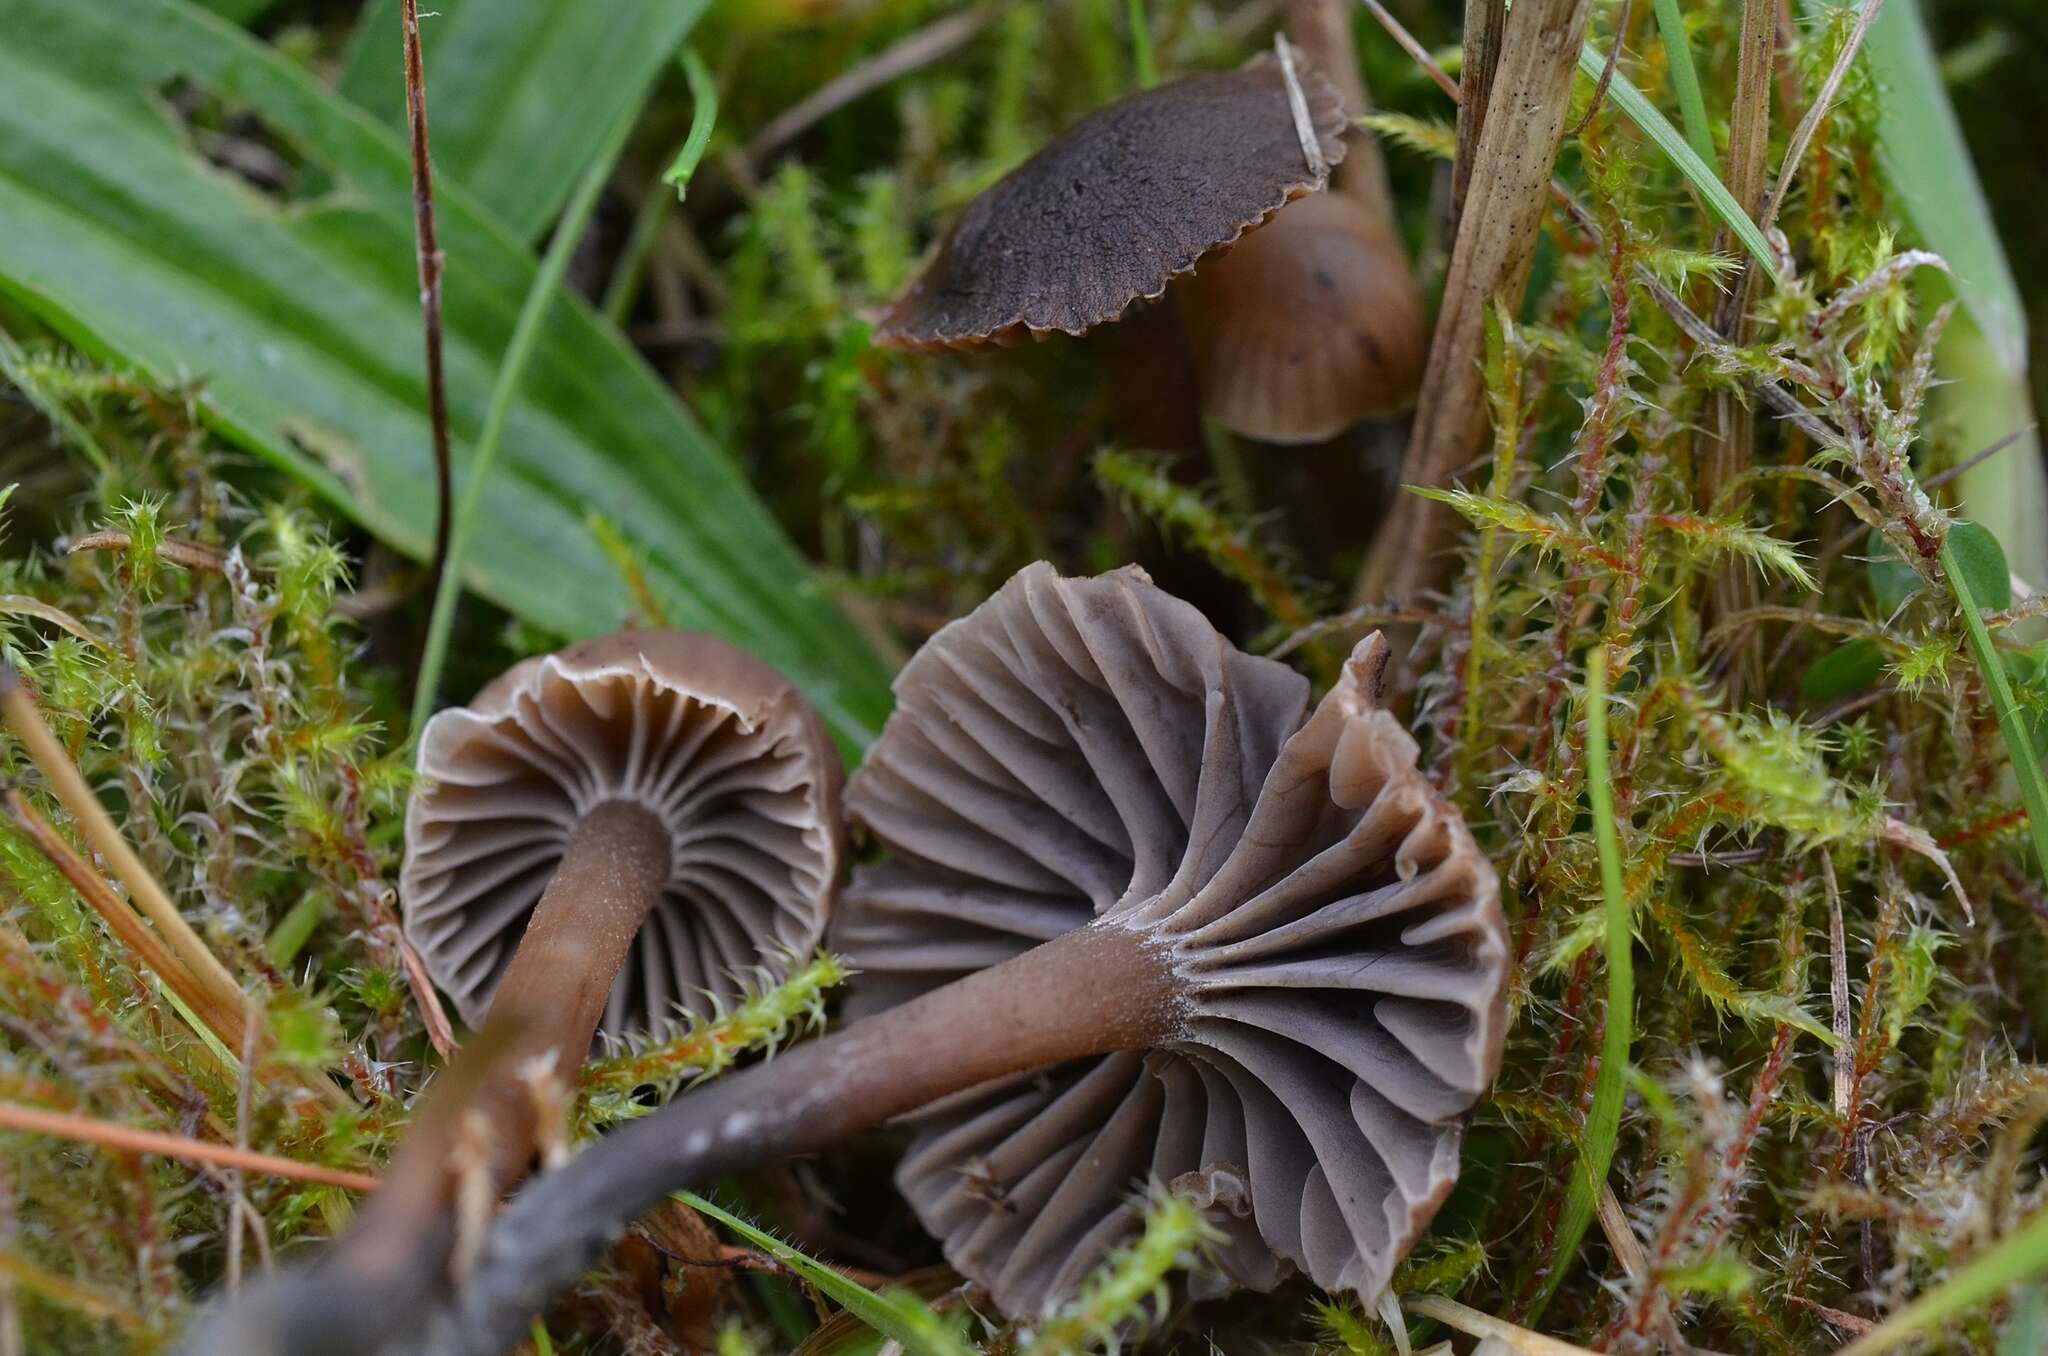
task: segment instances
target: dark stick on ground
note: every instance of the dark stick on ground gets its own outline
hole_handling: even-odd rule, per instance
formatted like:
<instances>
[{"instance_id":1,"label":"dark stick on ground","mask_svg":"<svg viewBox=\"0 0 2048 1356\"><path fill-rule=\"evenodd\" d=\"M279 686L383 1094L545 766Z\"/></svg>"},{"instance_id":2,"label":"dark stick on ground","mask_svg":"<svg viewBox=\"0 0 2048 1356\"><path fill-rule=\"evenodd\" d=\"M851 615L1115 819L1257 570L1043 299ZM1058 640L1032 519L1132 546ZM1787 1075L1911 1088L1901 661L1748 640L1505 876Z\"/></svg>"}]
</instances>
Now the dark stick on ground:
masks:
<instances>
[{"instance_id":1,"label":"dark stick on ground","mask_svg":"<svg viewBox=\"0 0 2048 1356\"><path fill-rule=\"evenodd\" d=\"M417 0L401 0L405 86L411 158L418 267L423 315L428 407L435 463L437 514L433 553L423 583L424 595L434 597L445 563L452 531L452 462L443 361L442 278L445 259L438 245L433 196L426 99Z\"/></svg>"}]
</instances>

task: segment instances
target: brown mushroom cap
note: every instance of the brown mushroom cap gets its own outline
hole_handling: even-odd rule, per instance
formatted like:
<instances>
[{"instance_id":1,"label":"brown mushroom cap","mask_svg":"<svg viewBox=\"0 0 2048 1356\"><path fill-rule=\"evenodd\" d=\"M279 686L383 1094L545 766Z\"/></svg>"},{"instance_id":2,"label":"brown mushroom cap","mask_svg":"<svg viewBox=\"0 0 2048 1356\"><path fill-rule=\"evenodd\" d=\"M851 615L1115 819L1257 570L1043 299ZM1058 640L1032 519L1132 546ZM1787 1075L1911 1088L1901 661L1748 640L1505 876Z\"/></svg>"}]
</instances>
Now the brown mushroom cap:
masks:
<instances>
[{"instance_id":1,"label":"brown mushroom cap","mask_svg":"<svg viewBox=\"0 0 2048 1356\"><path fill-rule=\"evenodd\" d=\"M1271 221L1179 284L1204 410L1236 433L1274 443L1304 443L1325 440L1365 418L1393 414L1411 406L1420 382L1428 332L1420 290L1399 243L1381 218L1357 196L1328 191L1281 208Z\"/></svg>"},{"instance_id":2,"label":"brown mushroom cap","mask_svg":"<svg viewBox=\"0 0 2048 1356\"><path fill-rule=\"evenodd\" d=\"M1289 200L1322 187L1325 176L1307 164L1279 62L1265 56L1236 71L1195 74L1142 92L1085 117L972 202L951 229L930 264L886 310L875 329L876 343L903 348L973 347L1060 332L1075 336L1121 315L1134 300L1161 296L1170 278L1193 269L1202 256L1234 242ZM1344 157L1346 121L1337 97L1312 69L1296 67L1322 156L1332 166Z\"/></svg>"},{"instance_id":3,"label":"brown mushroom cap","mask_svg":"<svg viewBox=\"0 0 2048 1356\"><path fill-rule=\"evenodd\" d=\"M1321 1285L1375 1296L1449 1191L1457 1172L1463 1117L1496 1075L1503 1040L1506 949L1495 874L1456 813L1417 772L1415 742L1375 700L1386 648L1377 635L1359 645L1336 688L1311 712L1307 681L1283 665L1236 651L1193 607L1156 589L1139 569L1068 580L1039 564L1023 571L973 614L941 631L898 676L896 712L848 790L849 813L891 852L850 884L832 940L858 965L854 1009L888 1008L1092 922L1123 925L1167 947L1188 995L1181 1035L1161 1050L1090 1057L950 1096L924 1110L898 1181L953 1263L1013 1314L1042 1312L1132 1227L1131 1185L1149 1175L1236 1210L1219 1263L1229 1280L1269 1288L1292 1263Z\"/></svg>"},{"instance_id":4,"label":"brown mushroom cap","mask_svg":"<svg viewBox=\"0 0 2048 1356\"><path fill-rule=\"evenodd\" d=\"M469 707L440 711L427 726L417 755L421 784L410 803L400 890L407 932L432 975L469 1023L478 1026L575 829L594 809L619 803L645 810L668 829L668 876L611 988L601 1030L616 1037L738 994L743 973L761 966L779 974L790 955L816 945L835 891L841 853L838 823L839 757L821 720L780 674L715 637L674 632L623 632L519 663L485 688Z\"/></svg>"}]
</instances>

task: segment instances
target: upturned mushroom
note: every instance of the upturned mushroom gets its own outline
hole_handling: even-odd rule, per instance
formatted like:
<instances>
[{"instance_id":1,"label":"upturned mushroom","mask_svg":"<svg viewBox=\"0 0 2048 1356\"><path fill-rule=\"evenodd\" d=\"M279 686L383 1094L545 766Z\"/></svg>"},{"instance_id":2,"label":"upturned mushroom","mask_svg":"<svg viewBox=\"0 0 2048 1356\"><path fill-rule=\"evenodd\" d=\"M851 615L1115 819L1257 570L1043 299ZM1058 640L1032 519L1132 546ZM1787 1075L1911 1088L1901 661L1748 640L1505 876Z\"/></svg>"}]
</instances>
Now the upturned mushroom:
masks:
<instances>
[{"instance_id":1,"label":"upturned mushroom","mask_svg":"<svg viewBox=\"0 0 2048 1356\"><path fill-rule=\"evenodd\" d=\"M1428 337L1422 294L1398 235L1384 162L1369 134L1361 132L1326 190L1283 208L1269 222L1183 280L1178 291L1204 410L1233 432L1275 444L1323 442L1364 419L1393 415L1411 406L1419 386ZM1285 0L1288 32L1333 91L1347 121L1362 117L1371 107L1351 36L1349 0Z\"/></svg>"},{"instance_id":2,"label":"upturned mushroom","mask_svg":"<svg viewBox=\"0 0 2048 1356\"><path fill-rule=\"evenodd\" d=\"M438 712L422 734L399 888L406 929L430 973L472 1027L501 1022L526 1052L554 1056L565 1071L580 1062L600 1030L613 1039L738 996L747 974L764 967L773 973L818 942L838 886L840 759L820 718L780 674L715 637L677 632L621 632L516 664L464 707Z\"/></svg>"},{"instance_id":3,"label":"upturned mushroom","mask_svg":"<svg viewBox=\"0 0 2048 1356\"><path fill-rule=\"evenodd\" d=\"M499 1353L515 1343L534 1310L586 1268L624 1223L672 1190L771 1155L810 1151L912 1111L922 1124L899 1179L956 1264L1016 1314L1048 1305L1133 1223L1123 1203L1133 1182L1154 1175L1235 1211L1222 1269L1232 1282L1269 1286L1291 1265L1323 1285L1375 1296L1455 1181L1463 1117L1498 1070L1507 964L1495 875L1453 809L1417 773L1415 744L1375 699L1386 650L1376 635L1356 648L1336 688L1311 710L1307 681L1278 663L1245 655L1136 569L1066 580L1039 564L932 639L897 679L898 706L848 794L854 815L892 855L857 874L837 938L869 971L857 1003L868 1012L838 1033L686 1095L531 1183L494 1222L471 1279L425 1341L434 1352Z\"/></svg>"},{"instance_id":4,"label":"upturned mushroom","mask_svg":"<svg viewBox=\"0 0 2048 1356\"><path fill-rule=\"evenodd\" d=\"M347 1233L315 1266L287 1273L210 1318L187 1349L213 1356L367 1354L409 1323L448 1279L458 1141L480 1119L483 1159L460 1167L495 1196L524 1176L537 1145L536 1061L560 1075L563 1090L598 1036L621 1037L735 996L748 971L776 973L819 940L838 888L842 857L840 757L818 715L780 674L715 637L674 632L622 632L519 663L486 687L468 707L440 711L422 732L399 891L408 936L467 1024L479 1028Z\"/></svg>"}]
</instances>

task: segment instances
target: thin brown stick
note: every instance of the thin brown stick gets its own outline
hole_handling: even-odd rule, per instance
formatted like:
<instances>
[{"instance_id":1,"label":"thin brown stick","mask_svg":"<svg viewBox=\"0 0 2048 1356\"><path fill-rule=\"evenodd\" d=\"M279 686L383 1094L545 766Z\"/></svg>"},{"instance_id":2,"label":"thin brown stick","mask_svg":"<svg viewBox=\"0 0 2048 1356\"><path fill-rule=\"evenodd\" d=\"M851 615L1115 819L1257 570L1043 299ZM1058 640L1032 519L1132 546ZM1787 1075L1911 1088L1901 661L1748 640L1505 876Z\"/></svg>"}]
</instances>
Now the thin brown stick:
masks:
<instances>
[{"instance_id":1,"label":"thin brown stick","mask_svg":"<svg viewBox=\"0 0 2048 1356\"><path fill-rule=\"evenodd\" d=\"M175 536L165 536L158 542L157 555L164 560L188 570L219 575L225 573L226 555L215 548ZM67 555L90 551L126 551L132 548L132 537L126 532L111 529L92 532L73 539L66 549Z\"/></svg>"},{"instance_id":2,"label":"thin brown stick","mask_svg":"<svg viewBox=\"0 0 2048 1356\"><path fill-rule=\"evenodd\" d=\"M19 832L67 880L129 952L131 964L138 972L156 975L224 1045L235 1048L245 1037L244 1024L239 1020L240 1005L224 1006L213 992L199 982L147 924L117 896L107 882L82 859L14 786L0 790L0 807Z\"/></svg>"},{"instance_id":3,"label":"thin brown stick","mask_svg":"<svg viewBox=\"0 0 2048 1356\"><path fill-rule=\"evenodd\" d=\"M1507 10L1503 0L1465 0L1461 73L1464 96L1460 101L1452 182L1452 199L1448 233L1454 241L1460 231L1506 38Z\"/></svg>"},{"instance_id":4,"label":"thin brown stick","mask_svg":"<svg viewBox=\"0 0 2048 1356\"><path fill-rule=\"evenodd\" d=\"M229 1295L237 1294L241 1283L244 1217L251 1210L245 1192L244 1172L238 1166L226 1170L226 1185L231 1205L229 1215L226 1286ZM241 1065L238 1081L234 1147L238 1153L249 1153L249 1121L252 1103L253 1069L256 1057L254 1021L247 1021L241 1053Z\"/></svg>"},{"instance_id":5,"label":"thin brown stick","mask_svg":"<svg viewBox=\"0 0 2048 1356\"><path fill-rule=\"evenodd\" d=\"M1486 439L1489 417L1483 374L1486 318L1495 303L1518 304L1528 278L1590 8L1590 0L1521 0L1509 14L1491 100L1517 111L1517 116L1488 119L1471 160L1476 193L1469 199L1459 225L1400 480L1407 485L1441 487L1456 468L1478 454ZM1384 598L1406 605L1443 583L1452 562L1446 557L1458 527L1449 509L1406 493L1398 497L1379 531L1353 596L1354 604Z\"/></svg>"},{"instance_id":6,"label":"thin brown stick","mask_svg":"<svg viewBox=\"0 0 2048 1356\"><path fill-rule=\"evenodd\" d=\"M240 986L183 917L123 836L43 719L25 683L10 665L0 665L0 711L88 842L127 887L133 904L147 917L218 1009L239 1014L243 1000ZM231 1018L237 1038L229 1047L239 1043L239 1019Z\"/></svg>"},{"instance_id":7,"label":"thin brown stick","mask_svg":"<svg viewBox=\"0 0 2048 1356\"><path fill-rule=\"evenodd\" d=\"M1574 138L1590 126L1604 104L1626 43L1632 15L1632 0L1623 0L1615 27L1615 36L1585 113L1567 135Z\"/></svg>"},{"instance_id":8,"label":"thin brown stick","mask_svg":"<svg viewBox=\"0 0 2048 1356\"><path fill-rule=\"evenodd\" d=\"M1737 54L1737 78L1725 171L1728 189L1742 209L1754 219L1763 203L1770 123L1771 72L1777 32L1776 0L1745 0ZM1704 504L1718 504L1725 489L1754 461L1755 426L1751 413L1733 392L1721 391L1713 397L1699 489ZM1734 282L1722 296L1714 314L1714 329L1734 345L1747 343L1753 330L1751 302L1755 280L1754 263L1745 256ZM1746 565L1730 563L1711 581L1711 611L1723 615L1745 611L1757 602L1756 578ZM1754 654L1740 641L1727 652L1736 674L1759 680L1762 672ZM1724 227L1716 231L1711 249L1724 253L1730 236ZM1742 498L1730 507L1740 513Z\"/></svg>"},{"instance_id":9,"label":"thin brown stick","mask_svg":"<svg viewBox=\"0 0 2048 1356\"><path fill-rule=\"evenodd\" d=\"M1833 1056L1833 1110L1845 1126L1849 1122L1852 1100L1852 1034L1845 933L1839 887L1830 854L1823 850L1821 854L1822 873L1829 905L1830 983L1832 1029L1837 1041Z\"/></svg>"},{"instance_id":10,"label":"thin brown stick","mask_svg":"<svg viewBox=\"0 0 2048 1356\"><path fill-rule=\"evenodd\" d=\"M1767 234L1774 224L1789 187L1796 175L1807 148L1821 121L1830 109L1882 5L1885 0L1863 0L1863 5L1850 35L1822 87L1788 142L1775 184L1766 196L1758 220L1759 228Z\"/></svg>"},{"instance_id":11,"label":"thin brown stick","mask_svg":"<svg viewBox=\"0 0 2048 1356\"><path fill-rule=\"evenodd\" d=\"M1922 488L1930 490L1946 484L1962 476L2036 431L2039 425L2030 423L2004 436L1957 464L1922 480Z\"/></svg>"},{"instance_id":12,"label":"thin brown stick","mask_svg":"<svg viewBox=\"0 0 2048 1356\"><path fill-rule=\"evenodd\" d=\"M911 34L866 61L847 70L764 125L744 146L744 157L750 171L827 116L855 100L953 52L977 35L998 13L996 6L984 5L946 15Z\"/></svg>"},{"instance_id":13,"label":"thin brown stick","mask_svg":"<svg viewBox=\"0 0 2048 1356\"><path fill-rule=\"evenodd\" d=\"M0 1272L0 1356L24 1356L25 1340L15 1279L10 1273ZM12 1163L0 1156L0 1254L13 1253L18 1237L18 1187Z\"/></svg>"},{"instance_id":14,"label":"thin brown stick","mask_svg":"<svg viewBox=\"0 0 2048 1356\"><path fill-rule=\"evenodd\" d=\"M1401 1298L1406 1311L1432 1318L1468 1335L1495 1340L1509 1351L1525 1356L1594 1356L1588 1349L1547 1336L1494 1317L1440 1295L1408 1295Z\"/></svg>"},{"instance_id":15,"label":"thin brown stick","mask_svg":"<svg viewBox=\"0 0 2048 1356\"><path fill-rule=\"evenodd\" d=\"M97 1144L124 1153L154 1154L186 1161L237 1168L256 1173L367 1192L376 1190L382 1183L374 1176L154 1131L143 1130L84 1117L0 1101L0 1129L44 1134L80 1142Z\"/></svg>"},{"instance_id":16,"label":"thin brown stick","mask_svg":"<svg viewBox=\"0 0 2048 1356\"><path fill-rule=\"evenodd\" d=\"M1359 0L1365 8L1396 42L1455 104L1462 104L1463 100L1460 87L1427 50L1378 0Z\"/></svg>"},{"instance_id":17,"label":"thin brown stick","mask_svg":"<svg viewBox=\"0 0 2048 1356\"><path fill-rule=\"evenodd\" d=\"M453 527L452 460L443 358L442 278L446 259L438 244L433 194L425 87L417 0L401 0L403 62L411 159L418 273L421 287L428 408L436 475L437 513L433 553L422 583L424 596L434 597L445 567Z\"/></svg>"}]
</instances>

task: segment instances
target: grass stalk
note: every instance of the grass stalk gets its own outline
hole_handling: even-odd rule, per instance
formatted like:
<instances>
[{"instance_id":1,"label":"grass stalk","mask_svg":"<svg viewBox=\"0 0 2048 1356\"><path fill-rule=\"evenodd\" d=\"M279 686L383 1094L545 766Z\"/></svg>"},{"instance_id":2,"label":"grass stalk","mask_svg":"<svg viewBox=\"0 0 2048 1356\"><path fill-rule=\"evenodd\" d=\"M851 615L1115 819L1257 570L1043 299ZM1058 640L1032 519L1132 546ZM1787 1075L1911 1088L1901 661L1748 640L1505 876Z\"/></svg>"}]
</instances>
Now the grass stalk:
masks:
<instances>
[{"instance_id":1,"label":"grass stalk","mask_svg":"<svg viewBox=\"0 0 2048 1356\"><path fill-rule=\"evenodd\" d=\"M1835 1356L1877 1356L1937 1327L2028 1278L2048 1269L2048 1209L2044 1209L1992 1247L1877 1327L1840 1350Z\"/></svg>"},{"instance_id":2,"label":"grass stalk","mask_svg":"<svg viewBox=\"0 0 2048 1356\"><path fill-rule=\"evenodd\" d=\"M238 983L179 912L156 879L131 848L42 717L25 683L11 666L0 666L0 705L8 725L42 773L65 810L73 817L90 846L106 861L128 890L131 903L151 922L212 1003L227 1012L240 1013L244 996Z\"/></svg>"},{"instance_id":3,"label":"grass stalk","mask_svg":"<svg viewBox=\"0 0 2048 1356\"><path fill-rule=\"evenodd\" d=\"M1127 11L1133 71L1136 82L1141 89L1149 89L1157 84L1158 78L1155 57L1144 0L1127 0Z\"/></svg>"},{"instance_id":4,"label":"grass stalk","mask_svg":"<svg viewBox=\"0 0 2048 1356\"><path fill-rule=\"evenodd\" d=\"M623 326L636 299L646 259L673 205L658 187L645 195L636 212L600 306L613 325ZM685 140L658 182L675 189L677 203L687 199L688 187L703 157L719 113L716 80L694 48L685 47L678 56L690 94L693 115Z\"/></svg>"},{"instance_id":5,"label":"grass stalk","mask_svg":"<svg viewBox=\"0 0 2048 1356\"><path fill-rule=\"evenodd\" d=\"M626 137L639 115L636 106L622 116L577 187L561 217L527 295L502 358L454 520L445 567L437 588L411 710L409 737L416 740L436 705L441 673L445 666L455 613L462 592L461 569L515 396L569 263Z\"/></svg>"},{"instance_id":6,"label":"grass stalk","mask_svg":"<svg viewBox=\"0 0 2048 1356\"><path fill-rule=\"evenodd\" d=\"M1677 0L1654 0L1654 12L1667 59L1672 86L1680 108L1681 120L1688 143L1703 162L1712 167L1716 159L1710 123L1679 5Z\"/></svg>"},{"instance_id":7,"label":"grass stalk","mask_svg":"<svg viewBox=\"0 0 2048 1356\"><path fill-rule=\"evenodd\" d=\"M1977 664L1984 679L2012 764L2029 821L2038 869L2048 878L2048 783L2004 666L1994 646L1966 576L1954 557L1952 544L1945 539L1938 559L1960 610Z\"/></svg>"},{"instance_id":8,"label":"grass stalk","mask_svg":"<svg viewBox=\"0 0 2048 1356\"><path fill-rule=\"evenodd\" d=\"M1614 1155L1632 1039L1633 971L1631 919L1624 888L1621 845L1612 800L1606 709L1608 692L1606 651L1598 646L1588 653L1586 673L1586 779L1601 876L1605 931L1604 945L1608 984L1602 1052L1583 1140L1566 1196L1555 1249L1544 1286L1528 1316L1533 1323L1559 1286L1592 1219Z\"/></svg>"}]
</instances>

